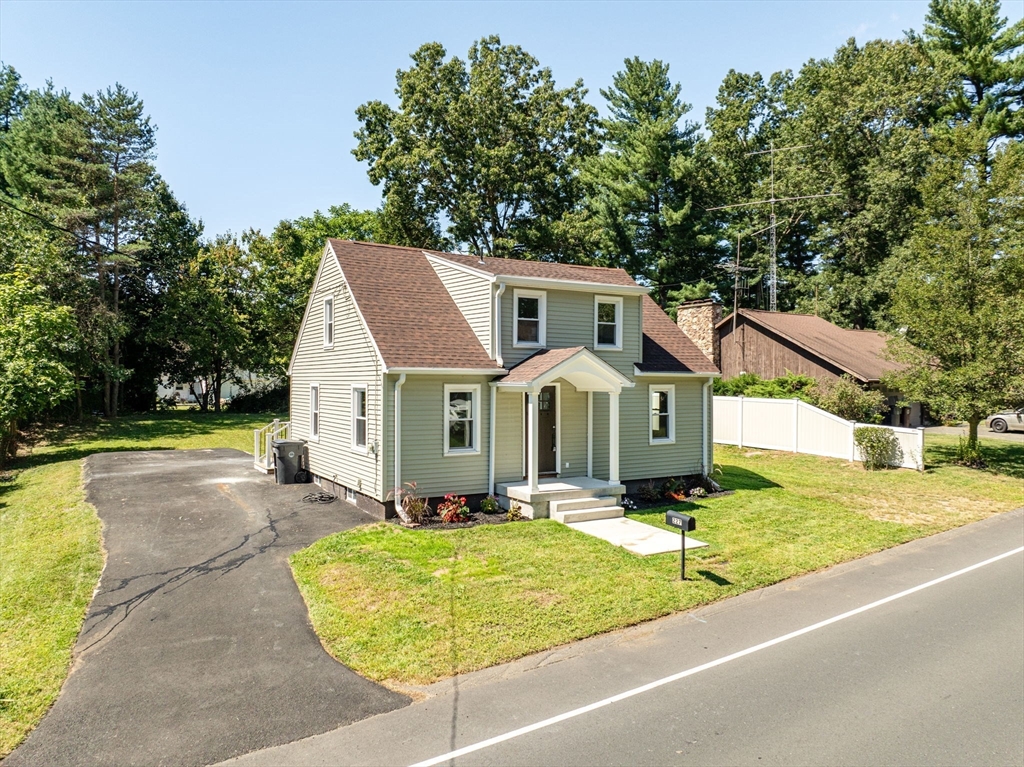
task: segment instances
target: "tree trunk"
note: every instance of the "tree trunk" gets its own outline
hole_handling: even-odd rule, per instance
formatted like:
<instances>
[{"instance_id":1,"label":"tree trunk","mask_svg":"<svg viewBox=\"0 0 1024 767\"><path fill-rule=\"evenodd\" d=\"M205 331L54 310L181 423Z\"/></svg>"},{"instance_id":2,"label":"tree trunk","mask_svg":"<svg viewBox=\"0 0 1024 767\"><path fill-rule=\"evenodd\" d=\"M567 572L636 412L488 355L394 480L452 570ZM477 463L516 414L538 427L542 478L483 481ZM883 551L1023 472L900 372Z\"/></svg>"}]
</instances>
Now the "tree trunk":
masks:
<instances>
[{"instance_id":1,"label":"tree trunk","mask_svg":"<svg viewBox=\"0 0 1024 767\"><path fill-rule=\"evenodd\" d=\"M215 366L213 381L213 393L214 411L219 414L221 411L220 394L222 385L222 377L223 373L222 368L222 361L218 359Z\"/></svg>"},{"instance_id":2,"label":"tree trunk","mask_svg":"<svg viewBox=\"0 0 1024 767\"><path fill-rule=\"evenodd\" d=\"M972 450L976 450L978 447L978 430L980 419L978 418L972 418L968 420L968 444Z\"/></svg>"}]
</instances>

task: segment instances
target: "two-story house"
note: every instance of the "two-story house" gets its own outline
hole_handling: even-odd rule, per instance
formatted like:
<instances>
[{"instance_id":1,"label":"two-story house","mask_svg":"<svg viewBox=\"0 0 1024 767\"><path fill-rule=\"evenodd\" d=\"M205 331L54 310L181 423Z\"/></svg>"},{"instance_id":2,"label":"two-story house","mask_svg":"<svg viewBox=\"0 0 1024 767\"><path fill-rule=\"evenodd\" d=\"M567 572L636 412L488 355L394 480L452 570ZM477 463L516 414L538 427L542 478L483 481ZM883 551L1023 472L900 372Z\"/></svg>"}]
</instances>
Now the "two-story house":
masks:
<instances>
[{"instance_id":1,"label":"two-story house","mask_svg":"<svg viewBox=\"0 0 1024 767\"><path fill-rule=\"evenodd\" d=\"M419 494L435 498L454 491L475 501L495 493L504 506L518 501L527 517L599 518L623 513L617 503L625 491L646 480L706 474L712 465L711 382L719 371L624 270L424 251L419 249L331 239L327 242L290 363L292 436L308 440L309 467L316 481L370 512L390 516L394 509L388 498L394 489L415 480Z\"/></svg>"}]
</instances>

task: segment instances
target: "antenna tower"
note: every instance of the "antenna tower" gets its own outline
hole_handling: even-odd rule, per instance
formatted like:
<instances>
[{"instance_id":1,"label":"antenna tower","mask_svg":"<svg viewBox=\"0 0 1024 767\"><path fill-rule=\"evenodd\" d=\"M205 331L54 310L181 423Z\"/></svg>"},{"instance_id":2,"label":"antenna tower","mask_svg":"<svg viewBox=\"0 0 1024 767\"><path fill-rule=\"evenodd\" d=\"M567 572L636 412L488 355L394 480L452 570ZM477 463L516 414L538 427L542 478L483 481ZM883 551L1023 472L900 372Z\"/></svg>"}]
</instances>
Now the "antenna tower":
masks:
<instances>
[{"instance_id":1,"label":"antenna tower","mask_svg":"<svg viewBox=\"0 0 1024 767\"><path fill-rule=\"evenodd\" d=\"M769 149L747 153L746 157L768 153L771 158L771 198L744 203L716 207L707 209L708 211L722 210L766 204L770 204L770 219L768 227L759 232L770 230L769 295L769 307L772 312L778 312L777 297L777 286L778 282L777 265L777 232L776 203L835 196L839 193L833 193L777 198L775 194L775 165L774 158L776 153L780 152L806 148L811 145L802 145L778 148L771 141ZM737 238L737 269L739 254L739 238Z\"/></svg>"}]
</instances>

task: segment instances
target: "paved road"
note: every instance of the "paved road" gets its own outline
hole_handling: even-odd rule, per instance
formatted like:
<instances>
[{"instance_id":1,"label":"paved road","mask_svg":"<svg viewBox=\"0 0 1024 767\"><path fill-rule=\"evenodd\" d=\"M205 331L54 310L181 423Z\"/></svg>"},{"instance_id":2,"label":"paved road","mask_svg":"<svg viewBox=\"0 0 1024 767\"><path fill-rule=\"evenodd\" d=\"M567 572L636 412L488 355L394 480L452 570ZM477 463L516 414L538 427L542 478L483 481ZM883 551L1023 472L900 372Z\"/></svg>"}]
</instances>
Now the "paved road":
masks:
<instances>
[{"instance_id":1,"label":"paved road","mask_svg":"<svg viewBox=\"0 0 1024 767\"><path fill-rule=\"evenodd\" d=\"M298 502L310 486L278 486L252 469L251 457L233 450L102 453L86 459L87 494L103 521L107 562L75 651L75 665L56 704L28 740L5 761L5 766L97 764L118 765L200 765L316 734L408 704L408 699L363 679L329 657L310 628L306 609L287 566L287 555L325 535L372 520L342 501L325 506Z\"/></svg>"},{"instance_id":2,"label":"paved road","mask_svg":"<svg viewBox=\"0 0 1024 767\"><path fill-rule=\"evenodd\" d=\"M1024 432L1018 431L1008 431L1003 433L999 433L989 430L985 424L980 424L978 432L979 438L1004 440L1024 444ZM935 434L957 436L962 436L966 437L968 429L966 425L948 427L944 426L925 427L926 439L929 434Z\"/></svg>"},{"instance_id":3,"label":"paved road","mask_svg":"<svg viewBox=\"0 0 1024 767\"><path fill-rule=\"evenodd\" d=\"M461 756L452 764L558 765L799 765L806 764L865 765L1024 765L1024 554L1018 553L792 638L625 699ZM230 761L232 767L267 765L395 765L435 758L754 647L911 589L1020 547L1024 541L1024 509L698 610L608 635L434 686L430 700L315 737Z\"/></svg>"}]
</instances>

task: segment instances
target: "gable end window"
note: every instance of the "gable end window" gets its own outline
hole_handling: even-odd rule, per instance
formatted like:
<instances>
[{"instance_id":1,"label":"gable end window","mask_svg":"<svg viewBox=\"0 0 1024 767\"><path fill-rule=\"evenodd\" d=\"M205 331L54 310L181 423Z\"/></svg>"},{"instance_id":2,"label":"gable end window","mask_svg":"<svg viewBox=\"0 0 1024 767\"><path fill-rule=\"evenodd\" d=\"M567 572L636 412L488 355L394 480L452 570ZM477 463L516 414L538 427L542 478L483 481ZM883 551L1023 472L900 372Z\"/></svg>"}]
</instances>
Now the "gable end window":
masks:
<instances>
[{"instance_id":1,"label":"gable end window","mask_svg":"<svg viewBox=\"0 0 1024 767\"><path fill-rule=\"evenodd\" d=\"M480 452L479 426L480 422L480 385L459 385L451 384L444 387L445 420L444 427L444 455L475 454Z\"/></svg>"},{"instance_id":2,"label":"gable end window","mask_svg":"<svg viewBox=\"0 0 1024 767\"><path fill-rule=\"evenodd\" d=\"M546 342L546 293L542 291L525 290L515 289L514 294L514 307L515 315L513 345L517 347L544 347Z\"/></svg>"},{"instance_id":3,"label":"gable end window","mask_svg":"<svg viewBox=\"0 0 1024 767\"><path fill-rule=\"evenodd\" d=\"M352 419L351 428L353 449L365 452L367 447L367 390L364 384L363 386L352 386Z\"/></svg>"},{"instance_id":4,"label":"gable end window","mask_svg":"<svg viewBox=\"0 0 1024 767\"><path fill-rule=\"evenodd\" d=\"M669 444L675 442L675 414L674 385L653 385L649 387L650 397L650 444Z\"/></svg>"},{"instance_id":5,"label":"gable end window","mask_svg":"<svg viewBox=\"0 0 1024 767\"><path fill-rule=\"evenodd\" d=\"M610 297L597 295L595 299L595 334L594 345L596 349L603 349L622 350L622 335L623 301L621 297Z\"/></svg>"},{"instance_id":6,"label":"gable end window","mask_svg":"<svg viewBox=\"0 0 1024 767\"><path fill-rule=\"evenodd\" d=\"M326 297L323 302L323 320L324 324L323 333L323 343L325 348L329 348L333 346L334 342L334 324L333 297Z\"/></svg>"},{"instance_id":7,"label":"gable end window","mask_svg":"<svg viewBox=\"0 0 1024 767\"><path fill-rule=\"evenodd\" d=\"M318 441L320 434L320 407L319 384L311 384L310 389L310 398L309 402L310 410L310 415L309 440Z\"/></svg>"}]
</instances>

